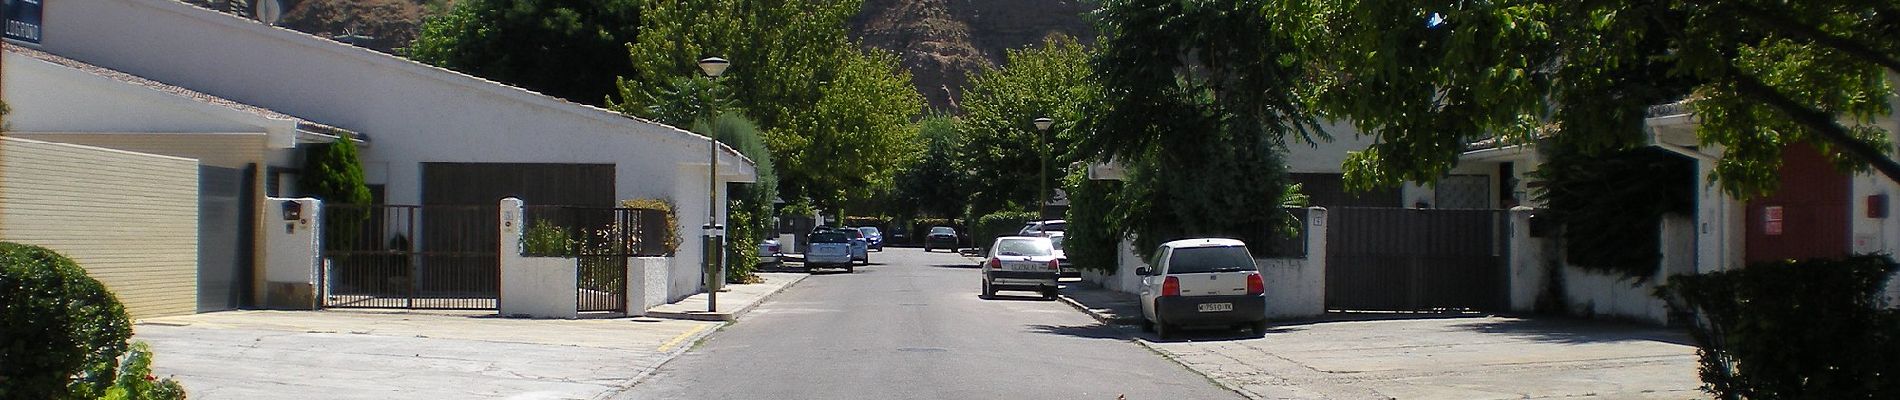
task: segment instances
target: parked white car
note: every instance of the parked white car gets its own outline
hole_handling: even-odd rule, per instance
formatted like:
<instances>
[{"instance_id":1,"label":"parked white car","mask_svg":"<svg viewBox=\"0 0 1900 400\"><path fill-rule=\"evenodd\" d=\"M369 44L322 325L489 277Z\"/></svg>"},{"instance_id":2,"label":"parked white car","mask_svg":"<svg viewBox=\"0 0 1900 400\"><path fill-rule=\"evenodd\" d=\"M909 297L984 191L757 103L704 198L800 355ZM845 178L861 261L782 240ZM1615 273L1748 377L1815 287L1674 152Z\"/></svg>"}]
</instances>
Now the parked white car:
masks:
<instances>
[{"instance_id":1,"label":"parked white car","mask_svg":"<svg viewBox=\"0 0 1900 400\"><path fill-rule=\"evenodd\" d=\"M812 233L810 237L811 242L805 256L804 264L807 271L815 270L819 268L841 268L848 272L854 271L851 239L842 231L822 231Z\"/></svg>"},{"instance_id":2,"label":"parked white car","mask_svg":"<svg viewBox=\"0 0 1900 400\"><path fill-rule=\"evenodd\" d=\"M1008 236L997 238L989 248L989 252L982 266L982 298L991 299L998 290L1017 290L1038 292L1043 298L1052 300L1056 297L1058 288L1059 264L1049 237L1036 237Z\"/></svg>"},{"instance_id":3,"label":"parked white car","mask_svg":"<svg viewBox=\"0 0 1900 400\"><path fill-rule=\"evenodd\" d=\"M1022 236L1047 236L1050 234L1058 234L1066 230L1066 220L1043 220L1039 221L1029 221L1019 230L1018 234Z\"/></svg>"},{"instance_id":4,"label":"parked white car","mask_svg":"<svg viewBox=\"0 0 1900 400\"><path fill-rule=\"evenodd\" d=\"M1142 327L1144 331L1155 332L1163 338L1171 338L1180 326L1226 325L1237 329L1249 327L1256 336L1266 332L1264 280L1244 242L1231 239L1186 239L1164 243L1157 249L1149 266L1140 267L1134 272L1142 278L1139 292L1143 316Z\"/></svg>"}]
</instances>

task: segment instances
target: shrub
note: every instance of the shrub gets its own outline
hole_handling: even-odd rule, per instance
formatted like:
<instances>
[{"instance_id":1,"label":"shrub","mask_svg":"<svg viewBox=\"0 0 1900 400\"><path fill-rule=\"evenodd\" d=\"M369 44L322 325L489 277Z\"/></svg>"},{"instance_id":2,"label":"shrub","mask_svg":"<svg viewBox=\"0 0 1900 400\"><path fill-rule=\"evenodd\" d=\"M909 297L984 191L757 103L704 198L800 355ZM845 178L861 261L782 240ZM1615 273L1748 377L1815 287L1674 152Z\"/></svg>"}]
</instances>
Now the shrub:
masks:
<instances>
[{"instance_id":1,"label":"shrub","mask_svg":"<svg viewBox=\"0 0 1900 400\"><path fill-rule=\"evenodd\" d=\"M126 351L131 328L122 306L102 284L90 277L70 259L45 248L0 241L0 361L0 398L23 399L94 398L111 384L116 359Z\"/></svg>"},{"instance_id":2,"label":"shrub","mask_svg":"<svg viewBox=\"0 0 1900 400\"><path fill-rule=\"evenodd\" d=\"M1000 211L979 217L976 223L971 236L975 243L975 247L985 248L993 242L995 238L1002 236L1013 235L1021 229L1026 222L1038 219L1036 212L1026 211Z\"/></svg>"},{"instance_id":3,"label":"shrub","mask_svg":"<svg viewBox=\"0 0 1900 400\"><path fill-rule=\"evenodd\" d=\"M759 261L757 249L763 235L757 228L765 225L757 220L760 216L751 211L755 207L746 207L739 202L734 202L729 205L729 220L728 242L726 261L726 282L731 283L757 283L759 279L755 272Z\"/></svg>"},{"instance_id":4,"label":"shrub","mask_svg":"<svg viewBox=\"0 0 1900 400\"><path fill-rule=\"evenodd\" d=\"M152 353L145 342L135 343L120 363L117 376L101 397L108 400L182 400L186 398L184 388L175 380L169 378L159 379L151 372Z\"/></svg>"},{"instance_id":5,"label":"shrub","mask_svg":"<svg viewBox=\"0 0 1900 400\"><path fill-rule=\"evenodd\" d=\"M665 217L665 254L671 255L676 253L681 242L680 229L677 218L677 213L671 202L663 199L644 198L640 199L626 200L621 202L621 208L649 209L661 211Z\"/></svg>"},{"instance_id":6,"label":"shrub","mask_svg":"<svg viewBox=\"0 0 1900 400\"><path fill-rule=\"evenodd\" d=\"M526 230L521 238L524 256L553 257L571 257L575 255L576 242L563 227L557 225L547 220L539 220Z\"/></svg>"},{"instance_id":7,"label":"shrub","mask_svg":"<svg viewBox=\"0 0 1900 400\"><path fill-rule=\"evenodd\" d=\"M1884 255L1755 264L1744 269L1700 275L1678 275L1657 289L1657 295L1667 300L1674 312L1696 316L1690 331L1698 346L1704 390L1726 399L1863 399L1900 398L1900 318L1896 311L1882 307L1877 297L1897 265Z\"/></svg>"},{"instance_id":8,"label":"shrub","mask_svg":"<svg viewBox=\"0 0 1900 400\"><path fill-rule=\"evenodd\" d=\"M1101 271L1111 275L1117 273L1119 268L1118 247L1122 237L1121 228L1112 214L1115 200L1114 195L1119 189L1120 182L1088 180L1084 169L1067 176L1071 205L1066 212L1065 219L1068 225L1064 242L1065 254L1077 268Z\"/></svg>"}]
</instances>

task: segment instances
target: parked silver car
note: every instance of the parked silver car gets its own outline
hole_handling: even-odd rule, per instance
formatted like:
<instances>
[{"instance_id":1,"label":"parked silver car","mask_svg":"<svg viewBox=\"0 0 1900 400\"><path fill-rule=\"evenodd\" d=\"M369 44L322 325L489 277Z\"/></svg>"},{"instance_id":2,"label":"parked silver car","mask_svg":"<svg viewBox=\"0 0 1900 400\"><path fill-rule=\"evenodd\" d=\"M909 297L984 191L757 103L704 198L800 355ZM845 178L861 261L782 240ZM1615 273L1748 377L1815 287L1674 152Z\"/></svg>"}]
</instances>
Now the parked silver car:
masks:
<instances>
[{"instance_id":1,"label":"parked silver car","mask_svg":"<svg viewBox=\"0 0 1900 400\"><path fill-rule=\"evenodd\" d=\"M851 240L844 232L827 230L811 233L810 238L810 246L805 255L805 267L807 271L823 268L842 268L848 272L854 271Z\"/></svg>"},{"instance_id":2,"label":"parked silver car","mask_svg":"<svg viewBox=\"0 0 1900 400\"><path fill-rule=\"evenodd\" d=\"M997 238L990 247L982 268L982 298L990 299L1000 290L1016 290L1037 292L1045 299L1056 299L1058 287L1059 265L1049 238L1041 237L1008 236Z\"/></svg>"},{"instance_id":3,"label":"parked silver car","mask_svg":"<svg viewBox=\"0 0 1900 400\"><path fill-rule=\"evenodd\" d=\"M758 248L758 263L757 267L761 269L775 269L782 268L784 256L780 243L777 240L769 239L760 242Z\"/></svg>"}]
</instances>

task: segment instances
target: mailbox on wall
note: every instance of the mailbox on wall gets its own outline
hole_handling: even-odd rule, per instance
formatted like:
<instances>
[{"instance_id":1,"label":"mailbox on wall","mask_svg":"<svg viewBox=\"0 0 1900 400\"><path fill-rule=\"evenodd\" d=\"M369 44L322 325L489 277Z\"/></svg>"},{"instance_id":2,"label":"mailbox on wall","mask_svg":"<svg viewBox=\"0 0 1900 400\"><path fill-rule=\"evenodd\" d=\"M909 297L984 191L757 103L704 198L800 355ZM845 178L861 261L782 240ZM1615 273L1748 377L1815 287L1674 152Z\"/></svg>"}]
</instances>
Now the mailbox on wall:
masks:
<instances>
[{"instance_id":1,"label":"mailbox on wall","mask_svg":"<svg viewBox=\"0 0 1900 400\"><path fill-rule=\"evenodd\" d=\"M1867 209L1866 214L1867 218L1878 219L1883 219L1887 217L1888 210L1887 195L1883 194L1867 195L1866 204Z\"/></svg>"},{"instance_id":2,"label":"mailbox on wall","mask_svg":"<svg viewBox=\"0 0 1900 400\"><path fill-rule=\"evenodd\" d=\"M297 221L302 219L303 212L301 203L296 201L285 201L282 205L282 219L288 221Z\"/></svg>"}]
</instances>

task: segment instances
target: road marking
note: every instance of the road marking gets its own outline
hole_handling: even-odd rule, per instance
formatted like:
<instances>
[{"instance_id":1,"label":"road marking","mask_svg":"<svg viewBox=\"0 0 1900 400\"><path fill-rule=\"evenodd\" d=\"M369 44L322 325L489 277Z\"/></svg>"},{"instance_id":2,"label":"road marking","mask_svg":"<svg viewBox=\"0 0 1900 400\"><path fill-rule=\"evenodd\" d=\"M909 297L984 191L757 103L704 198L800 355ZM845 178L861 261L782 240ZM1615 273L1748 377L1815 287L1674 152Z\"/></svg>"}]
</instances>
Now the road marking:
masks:
<instances>
[{"instance_id":1,"label":"road marking","mask_svg":"<svg viewBox=\"0 0 1900 400\"><path fill-rule=\"evenodd\" d=\"M658 347L657 351L663 353L678 345L683 341L706 329L707 325L702 324L700 325L696 325L691 329L669 340Z\"/></svg>"}]
</instances>

